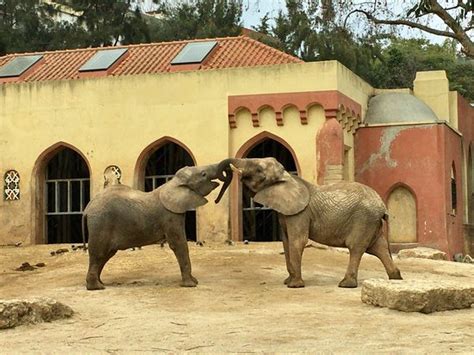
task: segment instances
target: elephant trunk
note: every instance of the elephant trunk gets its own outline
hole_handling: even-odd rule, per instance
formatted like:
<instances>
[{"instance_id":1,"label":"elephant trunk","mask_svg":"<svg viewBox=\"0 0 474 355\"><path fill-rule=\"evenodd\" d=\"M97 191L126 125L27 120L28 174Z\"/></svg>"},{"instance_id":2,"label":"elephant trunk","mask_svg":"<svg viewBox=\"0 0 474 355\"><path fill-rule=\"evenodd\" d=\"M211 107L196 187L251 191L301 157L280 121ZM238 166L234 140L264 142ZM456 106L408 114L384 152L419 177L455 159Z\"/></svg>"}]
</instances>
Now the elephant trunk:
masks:
<instances>
[{"instance_id":1,"label":"elephant trunk","mask_svg":"<svg viewBox=\"0 0 474 355\"><path fill-rule=\"evenodd\" d=\"M234 159L230 158L224 160L219 163L217 168L216 177L220 180L224 182L218 196L215 201L215 203L218 203L227 189L229 187L233 177L233 173L230 165L233 164L235 165L238 160L239 159Z\"/></svg>"}]
</instances>

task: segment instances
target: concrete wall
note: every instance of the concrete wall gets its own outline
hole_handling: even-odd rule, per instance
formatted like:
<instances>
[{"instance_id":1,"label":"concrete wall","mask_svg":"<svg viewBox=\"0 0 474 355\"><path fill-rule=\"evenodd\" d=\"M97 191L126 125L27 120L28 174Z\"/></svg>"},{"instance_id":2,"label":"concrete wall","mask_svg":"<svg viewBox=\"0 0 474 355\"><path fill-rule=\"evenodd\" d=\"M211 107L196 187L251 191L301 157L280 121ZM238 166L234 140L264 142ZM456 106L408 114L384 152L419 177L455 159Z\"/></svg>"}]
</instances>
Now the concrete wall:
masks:
<instances>
[{"instance_id":1,"label":"concrete wall","mask_svg":"<svg viewBox=\"0 0 474 355\"><path fill-rule=\"evenodd\" d=\"M316 134L324 119L323 110L318 104L308 108L307 124L302 125L296 118L297 114L291 106L283 112L284 126L277 126L271 109L262 108L262 124L258 127L251 126L244 112L238 116L238 128L230 130L228 118L228 96L246 94L336 91L343 86L346 95L364 108L372 88L358 78L335 61L327 62L204 71L194 71L153 75L142 75L96 78L67 81L6 84L0 86L0 171L17 170L21 177L21 199L17 201L0 201L0 244L22 241L26 243L46 242L40 221L43 217L39 211L44 201L38 193L45 161L58 147L65 145L78 151L85 158L91 173L91 195L97 194L102 189L104 169L110 165L118 165L122 172L122 183L139 187L137 167L141 166L139 160L145 150L169 137L183 145L192 153L198 165L209 164L234 155L249 140L264 131L280 136L294 149L303 176L313 182L317 174L316 153ZM210 203L198 210L198 239L221 240L228 235L229 208L227 195L220 205ZM211 202L217 195L216 190L209 198Z\"/></svg>"},{"instance_id":2,"label":"concrete wall","mask_svg":"<svg viewBox=\"0 0 474 355\"><path fill-rule=\"evenodd\" d=\"M398 186L402 186L408 189L413 193L416 203L417 225L417 244L441 249L451 255L463 251L462 220L464 204L461 192L462 176L460 170L456 167L456 178L458 189L458 208L454 216L450 210L451 204L451 164L454 160L455 166L461 166L461 136L445 124L433 124L411 125L369 127L360 128L356 135L356 180L373 187L382 197L387 204L391 192Z\"/></svg>"}]
</instances>

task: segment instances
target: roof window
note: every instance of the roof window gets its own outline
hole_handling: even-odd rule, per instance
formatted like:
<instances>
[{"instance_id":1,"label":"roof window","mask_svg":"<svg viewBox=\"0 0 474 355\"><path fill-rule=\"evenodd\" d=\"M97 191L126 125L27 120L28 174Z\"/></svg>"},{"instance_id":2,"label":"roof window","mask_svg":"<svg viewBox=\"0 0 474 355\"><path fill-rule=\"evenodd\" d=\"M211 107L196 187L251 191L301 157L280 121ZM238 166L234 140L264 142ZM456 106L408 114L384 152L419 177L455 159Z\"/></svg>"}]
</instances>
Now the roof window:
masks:
<instances>
[{"instance_id":1,"label":"roof window","mask_svg":"<svg viewBox=\"0 0 474 355\"><path fill-rule=\"evenodd\" d=\"M176 56L171 62L172 65L183 64L198 64L202 62L217 45L217 41L208 41L204 42L192 42L185 45L184 47Z\"/></svg>"},{"instance_id":2,"label":"roof window","mask_svg":"<svg viewBox=\"0 0 474 355\"><path fill-rule=\"evenodd\" d=\"M121 58L128 50L127 48L120 48L116 49L99 50L78 70L81 72L102 71L107 70Z\"/></svg>"},{"instance_id":3,"label":"roof window","mask_svg":"<svg viewBox=\"0 0 474 355\"><path fill-rule=\"evenodd\" d=\"M6 78L19 77L29 69L40 60L42 59L43 55L29 55L27 56L20 56L16 57L0 68L0 78Z\"/></svg>"}]
</instances>

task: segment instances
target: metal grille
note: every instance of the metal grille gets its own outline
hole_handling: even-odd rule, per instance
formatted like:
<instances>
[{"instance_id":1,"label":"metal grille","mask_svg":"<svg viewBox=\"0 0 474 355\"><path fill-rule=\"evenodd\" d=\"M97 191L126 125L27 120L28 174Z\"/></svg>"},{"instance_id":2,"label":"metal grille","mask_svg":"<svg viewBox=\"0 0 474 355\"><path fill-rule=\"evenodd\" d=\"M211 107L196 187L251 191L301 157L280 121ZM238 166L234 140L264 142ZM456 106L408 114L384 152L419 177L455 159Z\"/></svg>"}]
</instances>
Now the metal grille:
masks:
<instances>
[{"instance_id":1,"label":"metal grille","mask_svg":"<svg viewBox=\"0 0 474 355\"><path fill-rule=\"evenodd\" d=\"M90 179L86 178L73 178L69 179L50 179L46 180L47 211L45 214L49 216L54 215L81 215L89 200L89 189Z\"/></svg>"},{"instance_id":2,"label":"metal grille","mask_svg":"<svg viewBox=\"0 0 474 355\"><path fill-rule=\"evenodd\" d=\"M174 175L166 174L168 175L157 175L145 176L145 191L151 191L166 183L174 177Z\"/></svg>"}]
</instances>

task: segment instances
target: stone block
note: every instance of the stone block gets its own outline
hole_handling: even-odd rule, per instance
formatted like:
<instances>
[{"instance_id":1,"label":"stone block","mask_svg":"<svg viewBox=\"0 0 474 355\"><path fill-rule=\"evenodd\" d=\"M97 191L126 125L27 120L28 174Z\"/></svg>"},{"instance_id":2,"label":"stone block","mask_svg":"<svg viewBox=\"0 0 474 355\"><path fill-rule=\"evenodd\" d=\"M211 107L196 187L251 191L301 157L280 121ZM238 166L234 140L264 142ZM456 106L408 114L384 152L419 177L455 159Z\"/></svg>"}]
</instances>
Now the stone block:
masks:
<instances>
[{"instance_id":1,"label":"stone block","mask_svg":"<svg viewBox=\"0 0 474 355\"><path fill-rule=\"evenodd\" d=\"M463 284L459 282L450 281L424 280L396 280L370 279L363 282L361 292L361 296L362 302L373 305L397 310L407 312L416 312L429 313L448 310L470 308L474 303L474 284Z\"/></svg>"},{"instance_id":2,"label":"stone block","mask_svg":"<svg viewBox=\"0 0 474 355\"><path fill-rule=\"evenodd\" d=\"M398 258L402 259L405 258L420 258L438 260L447 260L447 256L446 253L436 249L424 247L417 247L415 248L399 250L398 254Z\"/></svg>"},{"instance_id":3,"label":"stone block","mask_svg":"<svg viewBox=\"0 0 474 355\"><path fill-rule=\"evenodd\" d=\"M71 317L74 312L70 307L50 298L35 298L37 299L25 300L0 300L0 329L12 328L19 325L53 321L59 319Z\"/></svg>"}]
</instances>

